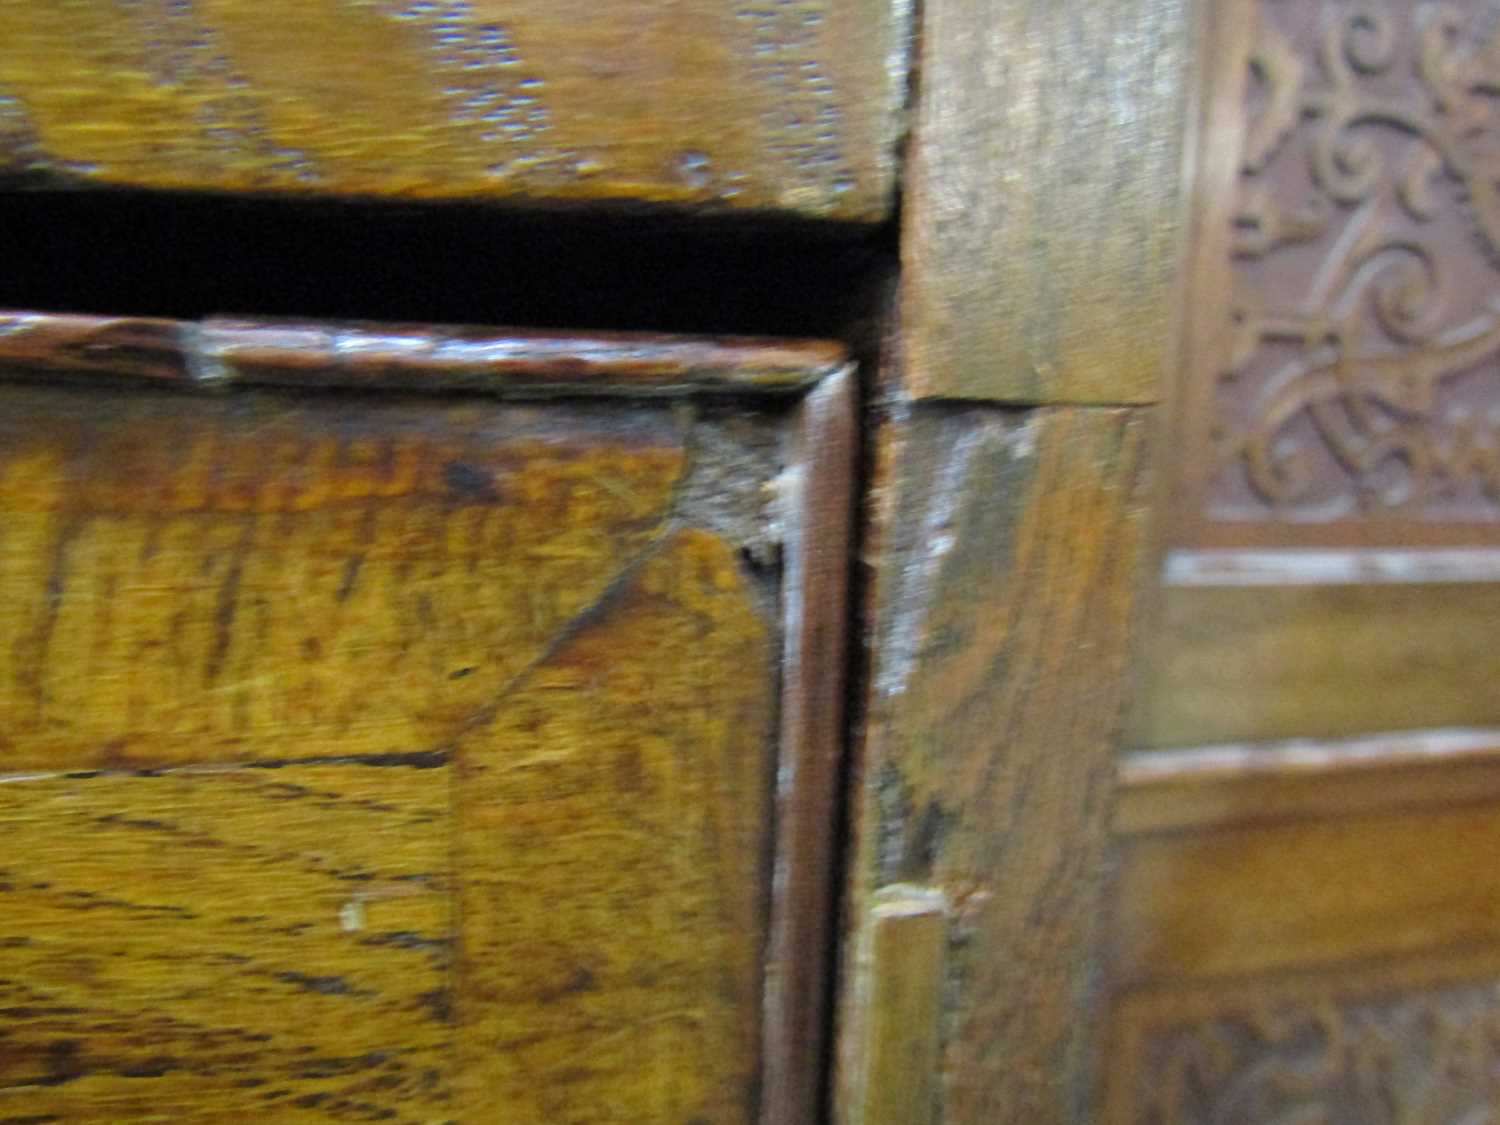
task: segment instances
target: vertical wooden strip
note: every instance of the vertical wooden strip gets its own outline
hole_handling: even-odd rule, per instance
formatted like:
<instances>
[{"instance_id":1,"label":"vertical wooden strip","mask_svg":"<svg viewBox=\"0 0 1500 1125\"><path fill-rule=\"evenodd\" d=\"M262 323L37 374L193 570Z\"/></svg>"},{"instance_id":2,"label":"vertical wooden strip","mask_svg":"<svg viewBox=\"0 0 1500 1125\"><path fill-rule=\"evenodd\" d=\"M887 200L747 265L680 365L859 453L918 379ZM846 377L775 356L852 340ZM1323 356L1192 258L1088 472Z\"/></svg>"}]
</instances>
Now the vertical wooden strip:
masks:
<instances>
[{"instance_id":1,"label":"vertical wooden strip","mask_svg":"<svg viewBox=\"0 0 1500 1125\"><path fill-rule=\"evenodd\" d=\"M827 967L832 955L830 918L833 907L832 852L840 758L842 754L846 615L855 442L855 380L851 371L827 378L805 398L796 430L793 463L787 480L789 508L796 513L788 533L784 604L782 738L777 781L777 841L766 990L764 1122L768 1125L817 1119L825 1070Z\"/></svg>"},{"instance_id":2,"label":"vertical wooden strip","mask_svg":"<svg viewBox=\"0 0 1500 1125\"><path fill-rule=\"evenodd\" d=\"M859 1125L930 1125L935 1114L943 970L947 945L947 905L942 893L926 888L897 885L878 892L866 929L866 946L857 969L855 1026L859 1044L860 1072L855 1082L852 1120Z\"/></svg>"},{"instance_id":3,"label":"vertical wooden strip","mask_svg":"<svg viewBox=\"0 0 1500 1125\"><path fill-rule=\"evenodd\" d=\"M1093 1039L1091 983L1128 632L1142 533L1147 411L1057 408L1024 413L946 406L922 408L881 434L871 549L870 674L856 775L851 917L868 917L875 888L903 881L936 888L952 902L952 947L943 1002L940 1118L946 1125L1078 1123L1086 1119ZM845 1037L840 1050L840 1115L855 1121L858 1037ZM844 1019L858 990L846 976Z\"/></svg>"},{"instance_id":4,"label":"vertical wooden strip","mask_svg":"<svg viewBox=\"0 0 1500 1125\"><path fill-rule=\"evenodd\" d=\"M1174 288L1180 244L1183 139L1186 132L1190 23L1188 0L929 0L924 8L919 89L904 206L905 324L909 349L908 388L913 395L1036 403L1140 403L1155 401L1162 372L1173 351Z\"/></svg>"}]
</instances>

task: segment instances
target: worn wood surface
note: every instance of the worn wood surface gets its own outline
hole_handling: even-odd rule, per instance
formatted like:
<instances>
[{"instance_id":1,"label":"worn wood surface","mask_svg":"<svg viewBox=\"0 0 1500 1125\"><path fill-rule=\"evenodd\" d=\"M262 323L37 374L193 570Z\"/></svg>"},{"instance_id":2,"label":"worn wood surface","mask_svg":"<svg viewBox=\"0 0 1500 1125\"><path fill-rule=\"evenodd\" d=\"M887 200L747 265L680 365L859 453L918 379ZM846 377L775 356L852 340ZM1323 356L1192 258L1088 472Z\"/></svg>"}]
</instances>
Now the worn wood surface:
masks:
<instances>
[{"instance_id":1,"label":"worn wood surface","mask_svg":"<svg viewBox=\"0 0 1500 1125\"><path fill-rule=\"evenodd\" d=\"M192 371L144 386L164 355L137 326L84 326L77 345L47 352L64 383L0 382L0 823L17 845L0 865L0 985L56 988L0 1007L0 1116L30 1115L66 1086L66 1120L147 1120L269 1113L278 1119L563 1122L753 1122L769 1075L781 1076L796 1120L816 1093L817 1043L797 1027L817 1003L783 1014L765 999L770 935L803 935L808 897L826 900L830 804L836 759L852 408L848 375L834 375L791 411L796 349L731 343L708 368L784 371L767 406L641 400L640 376L697 369L706 345L593 338L507 352L484 370L494 391L553 362L561 376L603 380L620 398L526 404L465 395L367 397L365 371L328 373L318 394L239 388L209 395ZM782 948L777 972L821 994L826 946ZM405 378L400 342L434 337L366 332L381 377ZM86 342L103 339L129 365L110 373ZM119 924L74 935L69 923L82 911ZM803 634L783 670L784 613ZM301 1028L301 994L328 998ZM791 811L773 843L773 800Z\"/></svg>"},{"instance_id":2,"label":"worn wood surface","mask_svg":"<svg viewBox=\"0 0 1500 1125\"><path fill-rule=\"evenodd\" d=\"M5 618L0 653L0 768L13 770L425 752L535 659L563 626L594 601L662 524L685 463L685 440L666 410L593 408L557 424L544 408L411 400L353 405L335 397L292 399L260 393L187 399L171 392L5 387L0 417L0 613Z\"/></svg>"},{"instance_id":3,"label":"worn wood surface","mask_svg":"<svg viewBox=\"0 0 1500 1125\"><path fill-rule=\"evenodd\" d=\"M103 0L12 0L0 10L0 167L40 183L334 195L652 202L776 210L810 216L876 221L888 214L893 199L897 114L905 87L906 5L882 0L715 4L699 0L595 4L571 0L358 0L207 0L192 4L145 0L119 5Z\"/></svg>"},{"instance_id":4,"label":"worn wood surface","mask_svg":"<svg viewBox=\"0 0 1500 1125\"><path fill-rule=\"evenodd\" d=\"M756 614L732 546L704 532L681 532L637 565L455 738L460 758L457 851L462 929L457 1006L462 1075L458 1111L460 1120L482 1120L502 1109L507 1120L534 1122L752 1122L759 1064L759 990L767 897L763 881L774 759L774 658L769 625Z\"/></svg>"},{"instance_id":5,"label":"worn wood surface","mask_svg":"<svg viewBox=\"0 0 1500 1125\"><path fill-rule=\"evenodd\" d=\"M428 1122L452 1118L452 948L454 932L448 769L394 761L383 766L344 764L96 776L44 775L0 783L0 828L7 845L0 866L0 1119L15 1121L314 1120Z\"/></svg>"},{"instance_id":6,"label":"worn wood surface","mask_svg":"<svg viewBox=\"0 0 1500 1125\"><path fill-rule=\"evenodd\" d=\"M977 407L927 407L881 431L870 544L869 681L854 787L855 826L849 916L866 925L879 889L907 882L942 892L953 908L941 1015L943 1032L938 1119L950 1124L1085 1121L1092 1033L1089 998L1113 772L1111 753L1120 722L1126 638L1140 546L1147 418L1143 411L1064 408L1012 413ZM845 1036L840 1060L841 1120L853 1120L859 1036ZM844 981L844 1027L859 1026L858 998L866 994L854 963ZM860 948L857 931L845 943Z\"/></svg>"},{"instance_id":7,"label":"worn wood surface","mask_svg":"<svg viewBox=\"0 0 1500 1125\"><path fill-rule=\"evenodd\" d=\"M0 311L0 380L96 375L164 383L229 384L425 392L489 391L513 398L564 394L644 397L648 395L801 393L848 366L845 348L833 342L724 337L698 338L639 333L551 333L486 327L304 321L211 317L200 321Z\"/></svg>"},{"instance_id":8,"label":"worn wood surface","mask_svg":"<svg viewBox=\"0 0 1500 1125\"><path fill-rule=\"evenodd\" d=\"M852 1058L856 1073L849 1080L850 1103L846 1119L859 1125L925 1125L934 1120L937 1109L940 1028L948 937L947 905L941 893L926 888L899 885L882 889L861 932L862 948L858 951L857 986L863 991L854 1001L855 1025L846 1030L857 1042Z\"/></svg>"},{"instance_id":9,"label":"worn wood surface","mask_svg":"<svg viewBox=\"0 0 1500 1125\"><path fill-rule=\"evenodd\" d=\"M1500 587L1493 583L1434 583L1208 586L1172 586L1157 594L1154 619L1141 644L1140 683L1129 736L1133 746L1186 746L1299 738L1327 738L1390 731L1500 723L1500 696L1494 689L1500 663L1491 625L1500 617Z\"/></svg>"},{"instance_id":10,"label":"worn wood surface","mask_svg":"<svg viewBox=\"0 0 1500 1125\"><path fill-rule=\"evenodd\" d=\"M845 702L849 631L849 599L859 422L856 379L852 371L829 376L804 398L791 433L790 468L776 484L785 513L780 738L776 775L776 840L771 892L779 906L771 922L766 953L765 1072L761 1119L764 1125L816 1119L826 1106L830 979L841 844L830 822L841 795L846 743Z\"/></svg>"},{"instance_id":11,"label":"worn wood surface","mask_svg":"<svg viewBox=\"0 0 1500 1125\"><path fill-rule=\"evenodd\" d=\"M1134 403L1154 401L1175 351L1176 280L1183 225L1182 153L1187 131L1191 14L1186 0L930 0L923 8L918 94L903 205L904 323L908 352L905 381L914 396L982 399L1026 403Z\"/></svg>"}]
</instances>

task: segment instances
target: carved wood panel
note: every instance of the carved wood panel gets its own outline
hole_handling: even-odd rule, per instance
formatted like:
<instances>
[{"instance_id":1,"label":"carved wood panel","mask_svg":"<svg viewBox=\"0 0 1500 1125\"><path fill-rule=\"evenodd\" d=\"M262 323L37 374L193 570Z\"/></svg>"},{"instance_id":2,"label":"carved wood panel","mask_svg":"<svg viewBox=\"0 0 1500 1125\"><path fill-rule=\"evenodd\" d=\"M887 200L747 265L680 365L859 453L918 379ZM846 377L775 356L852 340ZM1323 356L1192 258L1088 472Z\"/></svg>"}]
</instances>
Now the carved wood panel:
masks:
<instances>
[{"instance_id":1,"label":"carved wood panel","mask_svg":"<svg viewBox=\"0 0 1500 1125\"><path fill-rule=\"evenodd\" d=\"M1220 6L1213 14L1200 199L1203 205L1192 296L1185 421L1191 454L1183 460L1189 503L1175 540L1178 546L1352 541L1381 545L1408 542L1413 524L1428 538L1465 538L1461 528L1500 521L1500 87L1500 6L1479 0L1458 3L1261 0Z\"/></svg>"},{"instance_id":2,"label":"carved wood panel","mask_svg":"<svg viewBox=\"0 0 1500 1125\"><path fill-rule=\"evenodd\" d=\"M1218 1125L1234 1121L1289 1125L1479 1125L1496 1121L1500 1098L1500 982L1484 980L1430 990L1350 998L1323 996L1303 1004L1229 1010L1204 1020L1160 1028L1145 1039L1135 1077L1136 1111L1132 1119L1144 1125Z\"/></svg>"}]
</instances>

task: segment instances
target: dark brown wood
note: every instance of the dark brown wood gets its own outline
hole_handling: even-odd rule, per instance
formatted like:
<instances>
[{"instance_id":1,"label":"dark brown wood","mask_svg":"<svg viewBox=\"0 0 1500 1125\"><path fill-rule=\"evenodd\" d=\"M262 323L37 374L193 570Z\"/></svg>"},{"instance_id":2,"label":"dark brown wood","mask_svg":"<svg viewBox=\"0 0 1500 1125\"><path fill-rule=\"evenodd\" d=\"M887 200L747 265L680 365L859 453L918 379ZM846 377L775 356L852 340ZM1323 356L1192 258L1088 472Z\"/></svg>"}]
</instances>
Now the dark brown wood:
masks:
<instances>
[{"instance_id":1,"label":"dark brown wood","mask_svg":"<svg viewBox=\"0 0 1500 1125\"><path fill-rule=\"evenodd\" d=\"M987 407L924 406L879 430L868 565L869 672L852 796L855 821L848 910L859 928L870 924L876 894L897 883L939 891L952 905L943 996L939 1119L949 1125L1086 1121L1093 1033L1090 987L1114 774L1112 755L1120 718L1126 649L1142 534L1148 416L1144 410L1055 408L1016 414ZM862 1100L859 1004L868 994L854 965L844 969L839 1120L854 1122ZM845 938L846 949L864 948L867 936L857 930Z\"/></svg>"},{"instance_id":2,"label":"dark brown wood","mask_svg":"<svg viewBox=\"0 0 1500 1125\"><path fill-rule=\"evenodd\" d=\"M1494 365L1500 350L1500 316L1493 307L1500 217L1485 119L1499 72L1495 29L1475 5L1453 5L1435 16L1414 0L1363 8L1328 0L1297 5L1249 1L1209 6L1199 214L1188 316L1190 351L1180 390L1179 438L1184 452L1171 469L1170 544L1178 547L1400 546L1493 541L1500 516Z\"/></svg>"},{"instance_id":3,"label":"dark brown wood","mask_svg":"<svg viewBox=\"0 0 1500 1125\"><path fill-rule=\"evenodd\" d=\"M1031 403L1144 403L1161 397L1160 382L1175 356L1175 296L1184 212L1182 174L1193 14L1186 0L929 0L922 8L920 76L903 209L904 323L909 353L904 379L911 395Z\"/></svg>"},{"instance_id":4,"label":"dark brown wood","mask_svg":"<svg viewBox=\"0 0 1500 1125\"><path fill-rule=\"evenodd\" d=\"M230 384L420 391L483 391L513 395L532 393L674 395L686 393L800 393L847 366L846 350L837 343L745 338L696 338L637 333L552 333L482 327L283 321L214 318L198 322L18 312L0 314L0 379L94 374L217 385Z\"/></svg>"},{"instance_id":5,"label":"dark brown wood","mask_svg":"<svg viewBox=\"0 0 1500 1125\"><path fill-rule=\"evenodd\" d=\"M844 742L844 671L848 642L847 607L857 427L855 378L844 372L821 381L801 403L790 462L779 487L788 516L783 618L781 745L777 769L777 837L772 887L776 905L766 967L766 1075L762 1119L765 1125L816 1120L824 1092L828 975L834 893L834 833Z\"/></svg>"}]
</instances>

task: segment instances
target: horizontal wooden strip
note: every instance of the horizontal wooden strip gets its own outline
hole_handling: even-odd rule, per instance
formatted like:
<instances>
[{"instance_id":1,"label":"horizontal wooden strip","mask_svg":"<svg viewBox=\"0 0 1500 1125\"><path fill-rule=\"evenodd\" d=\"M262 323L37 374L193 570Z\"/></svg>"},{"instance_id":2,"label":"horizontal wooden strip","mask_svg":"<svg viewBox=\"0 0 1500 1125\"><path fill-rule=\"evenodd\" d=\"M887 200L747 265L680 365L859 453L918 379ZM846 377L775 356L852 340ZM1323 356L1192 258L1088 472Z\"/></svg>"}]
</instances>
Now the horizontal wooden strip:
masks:
<instances>
[{"instance_id":1,"label":"horizontal wooden strip","mask_svg":"<svg viewBox=\"0 0 1500 1125\"><path fill-rule=\"evenodd\" d=\"M0 379L72 375L119 376L163 382L218 385L226 383L446 392L467 390L514 395L546 393L589 394L769 393L799 391L848 366L847 352L839 343L742 338L694 338L625 333L561 334L477 327L267 321L217 318L199 322L63 314L0 312Z\"/></svg>"},{"instance_id":2,"label":"horizontal wooden strip","mask_svg":"<svg viewBox=\"0 0 1500 1125\"><path fill-rule=\"evenodd\" d=\"M1500 644L1496 644L1495 623L1500 620L1500 583L1421 583L1409 584L1224 587L1168 587L1157 594L1158 612L1145 637L1142 653L1144 668L1131 725L1131 744L1142 749L1305 738L1331 739L1385 731L1500 725Z\"/></svg>"},{"instance_id":3,"label":"horizontal wooden strip","mask_svg":"<svg viewBox=\"0 0 1500 1125\"><path fill-rule=\"evenodd\" d=\"M335 196L642 203L771 211L869 222L888 216L893 203L899 111L905 88L908 5L890 0L809 0L772 4L661 0L646 4L545 0L407 0L381 4L323 0L236 0L118 5L108 0L6 0L0 11L0 170L44 184Z\"/></svg>"},{"instance_id":4,"label":"horizontal wooden strip","mask_svg":"<svg viewBox=\"0 0 1500 1125\"><path fill-rule=\"evenodd\" d=\"M1380 812L1332 820L1231 826L1200 832L1131 837L1123 843L1112 930L1116 944L1113 976L1122 985L1298 971L1500 943L1500 800L1481 800L1462 805Z\"/></svg>"},{"instance_id":5,"label":"horizontal wooden strip","mask_svg":"<svg viewBox=\"0 0 1500 1125\"><path fill-rule=\"evenodd\" d=\"M1329 742L1302 741L1137 752L1122 759L1115 815L1115 830L1128 833L1163 831L1230 823L1350 815L1376 810L1500 797L1500 729L1405 732Z\"/></svg>"},{"instance_id":6,"label":"horizontal wooden strip","mask_svg":"<svg viewBox=\"0 0 1500 1125\"><path fill-rule=\"evenodd\" d=\"M1172 551L1164 561L1162 579L1169 586L1251 586L1416 583L1467 583L1500 581L1500 549L1476 547L1420 550L1335 550L1329 549Z\"/></svg>"}]
</instances>

